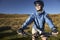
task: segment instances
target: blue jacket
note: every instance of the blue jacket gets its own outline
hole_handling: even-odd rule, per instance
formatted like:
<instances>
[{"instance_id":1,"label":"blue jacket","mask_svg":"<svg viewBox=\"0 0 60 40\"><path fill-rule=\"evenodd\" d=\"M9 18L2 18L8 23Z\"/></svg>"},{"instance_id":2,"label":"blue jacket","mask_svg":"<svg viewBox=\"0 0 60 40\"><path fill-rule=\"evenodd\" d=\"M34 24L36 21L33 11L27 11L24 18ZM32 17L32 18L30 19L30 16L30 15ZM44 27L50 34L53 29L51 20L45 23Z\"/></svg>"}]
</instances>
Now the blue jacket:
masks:
<instances>
[{"instance_id":1,"label":"blue jacket","mask_svg":"<svg viewBox=\"0 0 60 40\"><path fill-rule=\"evenodd\" d=\"M54 30L54 26L55 27L52 21L49 17L47 13L46 14L44 10L42 13L35 13L31 14L22 26L23 29L26 29L27 27L27 25L31 24L33 21L34 23L33 27L37 27L36 28L43 31L44 30L44 26L45 22L47 23L52 30Z\"/></svg>"}]
</instances>

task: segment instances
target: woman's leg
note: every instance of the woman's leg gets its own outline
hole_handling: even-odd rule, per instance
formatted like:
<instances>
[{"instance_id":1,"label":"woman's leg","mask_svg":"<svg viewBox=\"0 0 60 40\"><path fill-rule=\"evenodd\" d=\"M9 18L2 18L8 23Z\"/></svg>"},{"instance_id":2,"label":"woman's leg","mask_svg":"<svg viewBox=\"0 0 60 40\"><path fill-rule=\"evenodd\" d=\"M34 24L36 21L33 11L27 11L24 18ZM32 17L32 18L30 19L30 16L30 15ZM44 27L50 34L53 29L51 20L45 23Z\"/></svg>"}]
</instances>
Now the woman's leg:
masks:
<instances>
[{"instance_id":1,"label":"woman's leg","mask_svg":"<svg viewBox=\"0 0 60 40\"><path fill-rule=\"evenodd\" d=\"M37 32L35 28L33 26L32 31L32 40L36 40L37 39L36 36Z\"/></svg>"},{"instance_id":2,"label":"woman's leg","mask_svg":"<svg viewBox=\"0 0 60 40\"><path fill-rule=\"evenodd\" d=\"M42 40L47 40L47 37L44 35L42 35L40 36Z\"/></svg>"}]
</instances>

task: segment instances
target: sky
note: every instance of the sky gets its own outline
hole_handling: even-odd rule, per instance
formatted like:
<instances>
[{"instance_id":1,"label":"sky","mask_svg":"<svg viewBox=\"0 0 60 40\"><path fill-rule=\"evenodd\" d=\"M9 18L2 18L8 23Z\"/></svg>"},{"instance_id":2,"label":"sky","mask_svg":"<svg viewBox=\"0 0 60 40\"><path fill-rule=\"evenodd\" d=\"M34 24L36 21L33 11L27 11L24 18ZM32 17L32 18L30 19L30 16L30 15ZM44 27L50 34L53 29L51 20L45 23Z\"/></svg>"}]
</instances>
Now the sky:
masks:
<instances>
[{"instance_id":1,"label":"sky","mask_svg":"<svg viewBox=\"0 0 60 40\"><path fill-rule=\"evenodd\" d=\"M36 12L35 7L33 3L35 0L0 0L0 13L11 14L30 14L34 12ZM59 14L60 12L60 0L41 0L44 1L44 9L47 13L52 14Z\"/></svg>"}]
</instances>

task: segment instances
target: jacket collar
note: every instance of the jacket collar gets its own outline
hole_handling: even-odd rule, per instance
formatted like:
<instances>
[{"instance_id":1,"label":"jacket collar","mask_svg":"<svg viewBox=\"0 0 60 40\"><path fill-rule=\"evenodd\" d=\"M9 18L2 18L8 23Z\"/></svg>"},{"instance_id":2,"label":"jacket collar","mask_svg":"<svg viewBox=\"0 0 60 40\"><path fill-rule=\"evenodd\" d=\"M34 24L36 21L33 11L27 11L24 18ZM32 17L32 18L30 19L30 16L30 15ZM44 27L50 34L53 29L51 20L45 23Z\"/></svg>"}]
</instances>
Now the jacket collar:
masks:
<instances>
[{"instance_id":1,"label":"jacket collar","mask_svg":"<svg viewBox=\"0 0 60 40\"><path fill-rule=\"evenodd\" d=\"M39 12L41 11L35 13L38 15L40 15L45 13L44 9L43 11Z\"/></svg>"}]
</instances>

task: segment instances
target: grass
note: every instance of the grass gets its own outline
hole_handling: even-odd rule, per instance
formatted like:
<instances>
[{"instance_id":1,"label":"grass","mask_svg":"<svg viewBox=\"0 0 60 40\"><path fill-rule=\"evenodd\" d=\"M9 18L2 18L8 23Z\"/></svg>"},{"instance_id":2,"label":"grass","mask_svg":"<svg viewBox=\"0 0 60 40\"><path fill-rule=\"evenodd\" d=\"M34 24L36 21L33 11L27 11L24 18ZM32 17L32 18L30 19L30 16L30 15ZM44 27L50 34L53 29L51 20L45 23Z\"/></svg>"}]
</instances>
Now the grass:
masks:
<instances>
[{"instance_id":1,"label":"grass","mask_svg":"<svg viewBox=\"0 0 60 40\"><path fill-rule=\"evenodd\" d=\"M30 36L26 36L26 37L21 36L16 33L16 31L13 30L11 28L9 28L9 26L7 27L6 26L2 28L2 27L0 27L0 40L31 40L31 37ZM52 36L48 38L49 40L60 40L60 33L58 34L58 37L54 37ZM28 32L30 31L31 32L30 29L26 29L29 30ZM40 40L40 37L39 40ZM6 27L6 28L5 27Z\"/></svg>"},{"instance_id":2,"label":"grass","mask_svg":"<svg viewBox=\"0 0 60 40\"><path fill-rule=\"evenodd\" d=\"M28 36L24 37L17 34L16 31L19 27L20 29L20 27L26 19L28 16L29 15L24 16L26 15L15 15L17 16L13 15L4 15L0 17L0 40L31 40L32 37ZM54 37L52 36L47 39L49 40L60 40L60 26L59 28L60 24L60 16L58 15L59 16L55 15L52 15L51 17L56 27L57 26L58 27L58 31L59 31L58 37ZM49 29L47 24L45 24L45 31L50 32L50 29ZM26 30L27 32L31 33L31 29L32 25L27 26L30 28ZM40 37L37 39L40 40Z\"/></svg>"}]
</instances>

